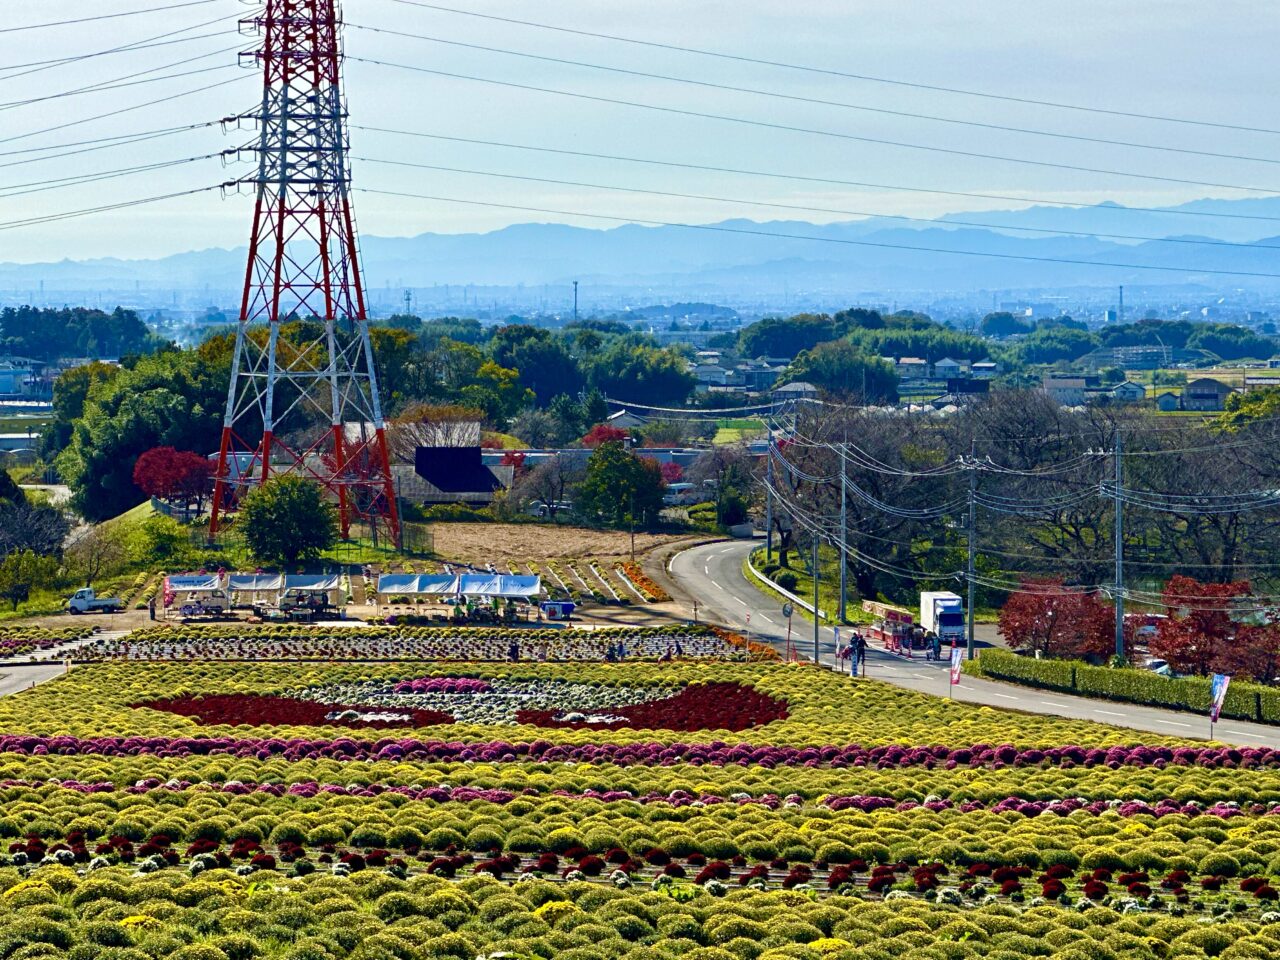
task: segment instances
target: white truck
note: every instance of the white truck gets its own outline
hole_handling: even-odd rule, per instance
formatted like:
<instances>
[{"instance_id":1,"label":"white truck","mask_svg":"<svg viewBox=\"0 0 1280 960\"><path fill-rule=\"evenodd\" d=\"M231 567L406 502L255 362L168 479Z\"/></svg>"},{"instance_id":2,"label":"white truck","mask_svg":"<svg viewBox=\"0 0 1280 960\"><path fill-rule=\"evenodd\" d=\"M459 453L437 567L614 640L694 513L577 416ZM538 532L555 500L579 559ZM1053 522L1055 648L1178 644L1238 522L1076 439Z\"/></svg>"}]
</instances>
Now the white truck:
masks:
<instances>
[{"instance_id":1,"label":"white truck","mask_svg":"<svg viewBox=\"0 0 1280 960\"><path fill-rule=\"evenodd\" d=\"M944 591L922 592L920 599L920 624L925 631L930 631L937 635L945 646L955 643L964 643L966 638L965 610L962 599L954 593Z\"/></svg>"},{"instance_id":2,"label":"white truck","mask_svg":"<svg viewBox=\"0 0 1280 960\"><path fill-rule=\"evenodd\" d=\"M110 613L120 612L125 606L119 598L98 598L91 586L77 590L69 599L66 604L69 613L75 615L97 612Z\"/></svg>"},{"instance_id":3,"label":"white truck","mask_svg":"<svg viewBox=\"0 0 1280 960\"><path fill-rule=\"evenodd\" d=\"M224 615L230 608L230 603L226 593L222 588L212 588L184 591L187 597L180 603L179 611L183 617L200 617L211 616L216 617Z\"/></svg>"}]
</instances>

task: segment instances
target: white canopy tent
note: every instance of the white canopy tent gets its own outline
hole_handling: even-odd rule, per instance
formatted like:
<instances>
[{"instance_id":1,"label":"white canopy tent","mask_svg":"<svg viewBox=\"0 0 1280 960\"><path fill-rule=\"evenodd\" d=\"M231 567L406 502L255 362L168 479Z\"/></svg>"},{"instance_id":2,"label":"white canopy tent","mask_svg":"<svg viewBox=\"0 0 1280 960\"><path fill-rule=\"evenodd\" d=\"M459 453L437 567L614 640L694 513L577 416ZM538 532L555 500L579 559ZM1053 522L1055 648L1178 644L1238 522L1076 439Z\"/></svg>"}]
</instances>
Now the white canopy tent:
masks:
<instances>
[{"instance_id":1,"label":"white canopy tent","mask_svg":"<svg viewBox=\"0 0 1280 960\"><path fill-rule=\"evenodd\" d=\"M378 578L377 592L380 597L413 595L488 598L530 599L542 594L541 577L510 575L488 574L439 575L385 574Z\"/></svg>"}]
</instances>

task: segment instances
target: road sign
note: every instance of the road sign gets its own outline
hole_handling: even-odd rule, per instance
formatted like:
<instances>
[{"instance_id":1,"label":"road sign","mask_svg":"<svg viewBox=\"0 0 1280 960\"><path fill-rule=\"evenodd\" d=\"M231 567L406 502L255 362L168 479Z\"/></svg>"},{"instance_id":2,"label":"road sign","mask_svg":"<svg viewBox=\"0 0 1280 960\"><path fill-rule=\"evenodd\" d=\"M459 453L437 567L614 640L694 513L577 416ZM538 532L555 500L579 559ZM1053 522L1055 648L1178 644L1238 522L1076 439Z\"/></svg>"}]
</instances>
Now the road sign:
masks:
<instances>
[{"instance_id":1,"label":"road sign","mask_svg":"<svg viewBox=\"0 0 1280 960\"><path fill-rule=\"evenodd\" d=\"M794 611L793 605L789 602L785 602L781 610L782 615L787 618L792 618Z\"/></svg>"}]
</instances>

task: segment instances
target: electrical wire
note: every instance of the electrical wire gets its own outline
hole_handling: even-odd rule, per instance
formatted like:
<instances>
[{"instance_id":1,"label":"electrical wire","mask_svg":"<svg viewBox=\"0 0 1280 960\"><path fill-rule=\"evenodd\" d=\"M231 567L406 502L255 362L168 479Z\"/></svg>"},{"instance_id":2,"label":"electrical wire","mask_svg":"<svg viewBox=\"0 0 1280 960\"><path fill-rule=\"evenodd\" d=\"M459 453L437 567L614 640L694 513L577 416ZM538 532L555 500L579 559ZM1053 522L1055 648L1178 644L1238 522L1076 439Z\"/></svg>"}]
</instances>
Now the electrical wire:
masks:
<instances>
[{"instance_id":1,"label":"electrical wire","mask_svg":"<svg viewBox=\"0 0 1280 960\"><path fill-rule=\"evenodd\" d=\"M219 64L192 70L118 83L107 82L63 92L15 101L0 103L0 110L7 110L86 94L110 91L203 74L237 68L237 64ZM194 59L202 59L227 51L217 51L213 54L206 54Z\"/></svg>"},{"instance_id":2,"label":"electrical wire","mask_svg":"<svg viewBox=\"0 0 1280 960\"><path fill-rule=\"evenodd\" d=\"M726 84L545 55L354 23L346 23L347 27L385 35L418 40L454 47L561 65L572 66L646 79L665 81L716 90L778 99L812 105L853 110L889 116L971 127L986 130L1014 133L1110 146L1132 148L1218 159L1271 164L1280 164L1280 158L1223 153L1164 145L1074 134L889 109L862 104L781 93L777 91Z\"/></svg>"},{"instance_id":3,"label":"electrical wire","mask_svg":"<svg viewBox=\"0 0 1280 960\"><path fill-rule=\"evenodd\" d=\"M11 80L68 64L79 63L109 55L189 42L196 40L226 36L222 31L188 37L178 37L178 35L197 29L239 18L240 13L229 16L219 17L136 41L89 53L26 63L8 65L0 68L0 73L18 69L24 72L8 73L0 79Z\"/></svg>"},{"instance_id":4,"label":"electrical wire","mask_svg":"<svg viewBox=\"0 0 1280 960\"><path fill-rule=\"evenodd\" d=\"M1056 161L1039 160L964 150L956 148L879 138L822 129L797 126L629 100L453 72L418 66L349 55L350 61L421 73L445 78L493 85L617 106L622 106L705 120L713 120L791 133L796 133L942 154L1110 176L1265 194L1280 194L1280 188L1231 184L1128 171L1097 168Z\"/></svg>"},{"instance_id":5,"label":"electrical wire","mask_svg":"<svg viewBox=\"0 0 1280 960\"><path fill-rule=\"evenodd\" d=\"M0 230L14 229L71 219L140 206L208 192L222 188L220 184L166 194L69 211L10 221L0 221Z\"/></svg>"},{"instance_id":6,"label":"electrical wire","mask_svg":"<svg viewBox=\"0 0 1280 960\"><path fill-rule=\"evenodd\" d=\"M871 248L891 249L993 259L1080 265L1104 268L1144 270L1185 274L1257 277L1280 280L1280 274L1116 262L951 249L842 238L808 236L712 224L692 224L629 216L607 215L478 200L366 188L354 188L363 193L499 209L620 222L781 239L790 239Z\"/></svg>"},{"instance_id":7,"label":"electrical wire","mask_svg":"<svg viewBox=\"0 0 1280 960\"><path fill-rule=\"evenodd\" d=\"M0 199L75 186L176 167L220 156L222 151L212 153L111 170L19 184L0 186Z\"/></svg>"},{"instance_id":8,"label":"electrical wire","mask_svg":"<svg viewBox=\"0 0 1280 960\"><path fill-rule=\"evenodd\" d=\"M132 135L127 138L105 138L111 142L93 141L82 141L82 143L99 144L76 150L69 150L40 157L31 157L0 163L0 169L15 166L29 166L47 161L57 160L121 146L130 145L203 129L218 125L221 121L213 121L207 123L191 125L150 132L146 134ZM0 152L0 156L29 153L50 148L29 148L25 150Z\"/></svg>"},{"instance_id":9,"label":"electrical wire","mask_svg":"<svg viewBox=\"0 0 1280 960\"><path fill-rule=\"evenodd\" d=\"M665 167L839 186L902 191L935 195L1057 206L1067 209L1094 209L1098 204L1034 196L1019 196L970 192L781 173L748 169L644 158L517 143L461 137L356 124L350 124L350 128L362 131L516 150ZM1280 217L1249 214L1134 206L1115 206L1111 212L1137 212L1167 215L1280 222ZM943 220L939 224L951 223L955 221ZM998 229L1015 229L1001 225Z\"/></svg>"},{"instance_id":10,"label":"electrical wire","mask_svg":"<svg viewBox=\"0 0 1280 960\"><path fill-rule=\"evenodd\" d=\"M776 67L828 76L1008 102L1112 116L1257 133L1280 134L1277 129L1111 109L1010 95L994 94L988 92L896 79L752 57L565 27L468 10L415 0L391 0L403 5L562 33L714 58L760 66Z\"/></svg>"},{"instance_id":11,"label":"electrical wire","mask_svg":"<svg viewBox=\"0 0 1280 960\"><path fill-rule=\"evenodd\" d=\"M145 108L171 102L226 86L250 78L247 74L243 77L237 77L217 82L189 90L91 116L20 134L0 138L0 144L6 144L104 119Z\"/></svg>"},{"instance_id":12,"label":"electrical wire","mask_svg":"<svg viewBox=\"0 0 1280 960\"><path fill-rule=\"evenodd\" d=\"M156 7L123 11L115 13L90 16L57 21L0 28L0 34L14 33L61 26L70 25L149 14L171 10L206 5L219 0L187 0L185 2Z\"/></svg>"},{"instance_id":13,"label":"electrical wire","mask_svg":"<svg viewBox=\"0 0 1280 960\"><path fill-rule=\"evenodd\" d=\"M1000 230L1010 230L1057 236L1067 236L1200 246L1215 246L1262 250L1280 250L1280 245L1248 242L1238 242L1200 238L1147 236L1018 226L1008 227L998 224L960 220L940 221L932 218L795 204L711 195L682 193L629 186L532 176L399 160L354 156L352 160L376 164L561 186L568 186L682 199L755 206L805 212L815 212L927 224L935 227L964 226Z\"/></svg>"}]
</instances>

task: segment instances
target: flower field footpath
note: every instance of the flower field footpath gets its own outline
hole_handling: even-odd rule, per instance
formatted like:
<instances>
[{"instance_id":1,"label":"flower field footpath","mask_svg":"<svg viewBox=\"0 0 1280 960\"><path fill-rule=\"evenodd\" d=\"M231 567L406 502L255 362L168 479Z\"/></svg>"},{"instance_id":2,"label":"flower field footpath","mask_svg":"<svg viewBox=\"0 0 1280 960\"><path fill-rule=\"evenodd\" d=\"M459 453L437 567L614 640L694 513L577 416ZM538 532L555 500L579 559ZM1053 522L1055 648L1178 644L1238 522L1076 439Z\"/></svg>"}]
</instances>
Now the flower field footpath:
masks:
<instances>
[{"instance_id":1,"label":"flower field footpath","mask_svg":"<svg viewBox=\"0 0 1280 960\"><path fill-rule=\"evenodd\" d=\"M0 960L66 955L74 960L434 960L438 958L780 960L983 957L1265 957L1280 948L1280 750L1232 748L951 702L803 666L712 658L665 659L665 645L615 664L577 651L559 662L426 660L428 633L411 637L423 659L387 660L388 634L192 632L143 635L130 647L102 645L96 661L0 703Z\"/></svg>"}]
</instances>

